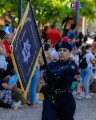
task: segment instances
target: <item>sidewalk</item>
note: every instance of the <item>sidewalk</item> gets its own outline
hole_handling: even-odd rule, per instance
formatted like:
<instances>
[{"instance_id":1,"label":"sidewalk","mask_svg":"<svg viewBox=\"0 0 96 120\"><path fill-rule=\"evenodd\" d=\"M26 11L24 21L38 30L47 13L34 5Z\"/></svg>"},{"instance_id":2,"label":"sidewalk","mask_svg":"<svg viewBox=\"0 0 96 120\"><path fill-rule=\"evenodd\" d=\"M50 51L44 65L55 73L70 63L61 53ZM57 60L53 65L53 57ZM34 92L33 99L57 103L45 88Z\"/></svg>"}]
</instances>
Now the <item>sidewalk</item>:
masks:
<instances>
[{"instance_id":1,"label":"sidewalk","mask_svg":"<svg viewBox=\"0 0 96 120\"><path fill-rule=\"evenodd\" d=\"M0 108L0 120L11 120L9 119L16 120L41 120L42 104L39 104L39 107L34 109L29 107L22 108L18 110L13 110ZM75 119L76 120L96 120L96 94L92 95L92 98L90 99L76 100L77 106L76 112L74 117Z\"/></svg>"}]
</instances>

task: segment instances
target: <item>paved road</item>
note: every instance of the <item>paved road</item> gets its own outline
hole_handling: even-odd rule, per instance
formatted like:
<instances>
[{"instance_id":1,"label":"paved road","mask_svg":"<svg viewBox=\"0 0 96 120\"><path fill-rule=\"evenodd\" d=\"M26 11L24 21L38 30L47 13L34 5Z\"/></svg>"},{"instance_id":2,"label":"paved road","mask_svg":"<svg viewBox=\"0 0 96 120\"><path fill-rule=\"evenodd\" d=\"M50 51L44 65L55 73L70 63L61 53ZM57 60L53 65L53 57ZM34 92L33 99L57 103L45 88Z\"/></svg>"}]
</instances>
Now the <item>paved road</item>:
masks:
<instances>
[{"instance_id":1,"label":"paved road","mask_svg":"<svg viewBox=\"0 0 96 120\"><path fill-rule=\"evenodd\" d=\"M42 105L43 104L39 104L39 107L34 109L29 107L22 108L18 110L13 110L0 108L0 120L41 120L40 117L41 119ZM77 106L76 112L74 117L75 119L76 120L96 120L96 94L92 95L92 98L90 99L76 100Z\"/></svg>"}]
</instances>

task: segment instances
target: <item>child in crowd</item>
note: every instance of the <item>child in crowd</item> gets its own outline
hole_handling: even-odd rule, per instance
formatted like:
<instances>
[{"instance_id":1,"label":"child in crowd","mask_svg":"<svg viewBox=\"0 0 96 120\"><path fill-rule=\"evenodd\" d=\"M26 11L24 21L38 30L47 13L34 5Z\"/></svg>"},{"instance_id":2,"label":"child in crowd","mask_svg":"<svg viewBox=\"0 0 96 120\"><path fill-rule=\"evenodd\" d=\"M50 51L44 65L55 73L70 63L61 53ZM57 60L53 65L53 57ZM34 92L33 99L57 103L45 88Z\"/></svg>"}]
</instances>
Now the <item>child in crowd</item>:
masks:
<instances>
[{"instance_id":1,"label":"child in crowd","mask_svg":"<svg viewBox=\"0 0 96 120\"><path fill-rule=\"evenodd\" d=\"M0 101L7 104L12 105L10 106L14 109L18 109L20 107L21 103L21 101L15 102L11 97L11 90L14 86L16 84L14 84L10 86L6 83L7 82L3 80L5 79L1 79L0 82Z\"/></svg>"},{"instance_id":2,"label":"child in crowd","mask_svg":"<svg viewBox=\"0 0 96 120\"><path fill-rule=\"evenodd\" d=\"M82 80L81 75L78 80L77 78L78 82L77 87L77 91L76 98L79 99L83 99L84 97L84 92L82 82Z\"/></svg>"},{"instance_id":3,"label":"child in crowd","mask_svg":"<svg viewBox=\"0 0 96 120\"><path fill-rule=\"evenodd\" d=\"M75 78L74 83L73 81L72 85L71 89L72 87L74 97L76 97L76 99L80 99L79 100L84 98L84 94L83 90L82 79L80 75L76 75Z\"/></svg>"}]
</instances>

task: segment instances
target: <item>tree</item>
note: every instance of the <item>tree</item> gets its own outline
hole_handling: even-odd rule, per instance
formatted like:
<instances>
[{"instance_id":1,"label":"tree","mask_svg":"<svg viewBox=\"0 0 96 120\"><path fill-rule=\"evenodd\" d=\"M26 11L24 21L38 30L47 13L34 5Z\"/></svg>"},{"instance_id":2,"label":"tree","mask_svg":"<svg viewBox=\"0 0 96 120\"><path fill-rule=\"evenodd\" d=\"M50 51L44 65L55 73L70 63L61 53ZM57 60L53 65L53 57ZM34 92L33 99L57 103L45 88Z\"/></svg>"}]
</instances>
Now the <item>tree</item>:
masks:
<instances>
[{"instance_id":1,"label":"tree","mask_svg":"<svg viewBox=\"0 0 96 120\"><path fill-rule=\"evenodd\" d=\"M69 14L71 11L71 14L73 10L69 9L68 11L68 7L64 7L63 1L61 0L56 0L58 1L54 0L43 0L45 1L41 0L37 0L33 1L35 0L30 0L32 5L33 9L36 19L36 20L40 21L41 24L44 24L48 22L51 22L56 19L58 20L63 18L67 16L67 15L71 15ZM11 13L16 15L17 16L18 11L17 13L18 8L17 3L18 5L17 0L6 0L8 1L4 0L3 1L0 5L1 11L0 10L0 15L2 15L4 13L8 11L11 11ZM22 0L23 4L22 3L23 8L23 12L25 8L27 3L27 0Z\"/></svg>"},{"instance_id":2,"label":"tree","mask_svg":"<svg viewBox=\"0 0 96 120\"><path fill-rule=\"evenodd\" d=\"M96 5L96 1L94 0L90 0L84 1L86 0L81 0L81 4L84 4L84 7L80 9L80 15L82 16L86 16L88 22L93 22L94 18L96 18L96 10L95 9Z\"/></svg>"},{"instance_id":3,"label":"tree","mask_svg":"<svg viewBox=\"0 0 96 120\"><path fill-rule=\"evenodd\" d=\"M37 20L39 21L43 24L45 24L47 22L51 22L56 19L58 20L59 19L66 16L66 12L63 11L65 11L65 7L62 5L60 1L55 2L57 1L45 0L46 1L38 0L37 0L37 1L33 3L32 1L32 3L33 9ZM41 19L42 17L42 21Z\"/></svg>"},{"instance_id":4,"label":"tree","mask_svg":"<svg viewBox=\"0 0 96 120\"><path fill-rule=\"evenodd\" d=\"M30 0L32 5L36 20L40 22L39 23L43 25L48 22L53 22L55 20L61 21L63 19L68 16L74 16L74 9L70 8L70 4L75 0ZM86 16L89 21L93 20L96 16L95 17L96 13L96 10L94 9L96 6L96 0L80 0L80 3L84 5L84 7L81 7L80 10L80 16ZM18 16L18 0L0 0L0 15L1 15L6 12L9 11L10 11L12 15ZM23 13L26 7L27 1L27 0L22 0L22 3Z\"/></svg>"}]
</instances>

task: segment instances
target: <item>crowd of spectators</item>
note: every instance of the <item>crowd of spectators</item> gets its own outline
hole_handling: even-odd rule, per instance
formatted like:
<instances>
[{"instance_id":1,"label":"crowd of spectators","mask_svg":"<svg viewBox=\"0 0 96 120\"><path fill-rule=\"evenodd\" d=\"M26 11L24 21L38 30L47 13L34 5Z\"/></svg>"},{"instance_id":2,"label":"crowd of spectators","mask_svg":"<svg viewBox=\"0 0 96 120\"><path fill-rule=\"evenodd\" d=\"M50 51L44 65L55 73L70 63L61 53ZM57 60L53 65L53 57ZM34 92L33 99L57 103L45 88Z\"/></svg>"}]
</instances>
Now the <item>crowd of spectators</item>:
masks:
<instances>
[{"instance_id":1,"label":"crowd of spectators","mask_svg":"<svg viewBox=\"0 0 96 120\"><path fill-rule=\"evenodd\" d=\"M45 47L49 45L49 46L48 50L51 57L51 58L46 57L46 60L49 61L50 58L50 62L53 61L58 61L58 54L54 48L56 43L62 41L63 41L67 42L71 44L73 49L70 57L70 61L75 61L79 68L79 72L78 73L74 79L72 86L74 97L78 98L76 99L91 98L90 90L94 92L96 91L92 89L89 89L96 85L96 36L94 32L92 32L88 35L90 36L84 35L81 32L76 35L76 24L72 23L69 30L67 32L63 32L67 34L62 35L62 31L58 30L56 25L56 23L54 27L50 28L47 25L47 31L43 32L45 34L43 38L42 36L43 42L43 46L45 54L45 56L47 56L47 53L45 51ZM82 61L83 65L83 66L82 68L81 63ZM56 37L56 35L55 34L56 34L60 37ZM48 36L49 32L51 34ZM45 68L44 66L43 64L43 68ZM58 33L56 32L55 31L58 31ZM87 65L85 66L84 66L85 64ZM55 37L57 38L56 40ZM53 32L54 30L54 33ZM50 37L51 36L53 37Z\"/></svg>"},{"instance_id":2,"label":"crowd of spectators","mask_svg":"<svg viewBox=\"0 0 96 120\"><path fill-rule=\"evenodd\" d=\"M96 37L94 32L94 34L90 33L90 36L84 35L81 33L80 32L77 36L76 33L76 25L73 23L70 28L69 31L65 32L67 34L62 35L62 31L58 30L57 25L54 23L51 27L47 25L44 26L41 37L41 41L45 55L47 63L48 64L53 61L55 62L58 61L58 54L56 50L55 49L55 44L58 42L63 41L67 42L71 44L73 49L70 57L70 61L75 61L79 68L79 71L77 75L75 76L74 81L72 85L72 88L74 96L75 97L78 99L82 99L87 98L85 99L91 98L90 92L90 88L93 84L94 87L96 84ZM3 29L0 32L0 107L16 109L20 108L21 105L28 105L34 108L38 107L38 99L40 97L38 93L43 93L45 84L46 84L44 80L43 79L43 73L46 68L42 55L39 57L37 65L33 76L31 82L29 89L27 101L24 97L24 95L21 89L15 69L12 62L12 56L11 58L12 51L11 46L14 35L14 31L13 33L8 32ZM80 68L80 63L82 62L85 57L86 66L82 68L82 65ZM17 81L15 84L11 85L9 84L12 79L17 79Z\"/></svg>"}]
</instances>

